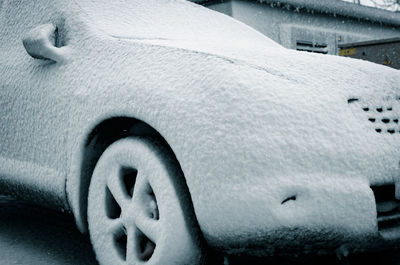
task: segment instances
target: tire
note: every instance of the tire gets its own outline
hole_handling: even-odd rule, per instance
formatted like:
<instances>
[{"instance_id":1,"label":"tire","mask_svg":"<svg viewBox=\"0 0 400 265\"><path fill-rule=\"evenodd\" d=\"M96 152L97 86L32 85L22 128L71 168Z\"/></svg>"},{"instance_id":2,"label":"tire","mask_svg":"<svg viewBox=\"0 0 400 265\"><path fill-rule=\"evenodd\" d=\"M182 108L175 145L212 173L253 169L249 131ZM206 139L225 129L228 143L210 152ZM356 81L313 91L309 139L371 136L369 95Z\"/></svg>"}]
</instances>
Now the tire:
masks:
<instances>
[{"instance_id":1,"label":"tire","mask_svg":"<svg viewBox=\"0 0 400 265\"><path fill-rule=\"evenodd\" d=\"M118 140L107 148L101 156L94 170L89 189L88 200L88 221L90 238L99 263L107 265L128 264L144 264L148 265L163 264L200 264L202 255L202 249L199 229L195 219L192 206L188 207L191 202L185 182L179 166L175 158L160 144L149 139L136 137Z\"/></svg>"}]
</instances>

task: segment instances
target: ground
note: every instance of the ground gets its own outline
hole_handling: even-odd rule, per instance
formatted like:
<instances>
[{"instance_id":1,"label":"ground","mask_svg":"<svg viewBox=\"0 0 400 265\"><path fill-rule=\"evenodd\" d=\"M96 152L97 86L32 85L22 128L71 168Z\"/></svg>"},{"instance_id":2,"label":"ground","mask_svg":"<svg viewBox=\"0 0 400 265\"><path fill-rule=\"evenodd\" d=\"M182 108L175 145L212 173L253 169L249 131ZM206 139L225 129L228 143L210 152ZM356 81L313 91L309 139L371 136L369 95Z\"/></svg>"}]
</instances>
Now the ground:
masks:
<instances>
[{"instance_id":1,"label":"ground","mask_svg":"<svg viewBox=\"0 0 400 265\"><path fill-rule=\"evenodd\" d=\"M0 197L0 242L1 264L17 265L34 264L40 264L44 265L53 264L61 265L80 264L84 265L97 264L88 237L80 234L75 227L73 218L70 216L24 203L14 201L4 197Z\"/></svg>"},{"instance_id":2,"label":"ground","mask_svg":"<svg viewBox=\"0 0 400 265\"><path fill-rule=\"evenodd\" d=\"M97 264L88 236L80 234L76 228L72 216L71 216L17 201L9 198L0 196L0 254L2 264L17 265L39 264L46 265L52 264L63 265L70 265L75 264L86 265ZM305 264L346 265L371 264L400 265L400 251L396 250L390 250L385 252L375 253L366 253L362 255L353 256L346 260L341 262L335 257L331 256L321 257L311 257L299 259L281 259L277 260L265 259L254 259L247 257L239 258L229 257L229 264L240 265L241 264L275 264L284 265ZM219 264L214 265L223 265L224 261L220 260ZM228 264L227 259L224 264Z\"/></svg>"}]
</instances>

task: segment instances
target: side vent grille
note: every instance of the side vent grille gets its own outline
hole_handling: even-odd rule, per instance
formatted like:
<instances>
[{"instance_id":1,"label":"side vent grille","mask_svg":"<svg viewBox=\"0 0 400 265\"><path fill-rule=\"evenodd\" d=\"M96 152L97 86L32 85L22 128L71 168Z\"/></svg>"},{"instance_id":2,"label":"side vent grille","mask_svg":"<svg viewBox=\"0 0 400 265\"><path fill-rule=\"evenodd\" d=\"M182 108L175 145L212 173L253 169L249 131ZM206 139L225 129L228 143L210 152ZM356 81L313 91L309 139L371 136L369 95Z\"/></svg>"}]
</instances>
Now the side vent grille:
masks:
<instances>
[{"instance_id":1,"label":"side vent grille","mask_svg":"<svg viewBox=\"0 0 400 265\"><path fill-rule=\"evenodd\" d=\"M370 186L374 194L376 203L377 217L378 229L381 235L389 238L396 237L396 238L400 236L400 200L395 199L395 184L390 184L392 185Z\"/></svg>"},{"instance_id":2,"label":"side vent grille","mask_svg":"<svg viewBox=\"0 0 400 265\"><path fill-rule=\"evenodd\" d=\"M309 41L302 41L298 40L296 43L296 49L299 51L304 51L316 53L327 54L328 52L328 45L325 43L316 43Z\"/></svg>"}]
</instances>

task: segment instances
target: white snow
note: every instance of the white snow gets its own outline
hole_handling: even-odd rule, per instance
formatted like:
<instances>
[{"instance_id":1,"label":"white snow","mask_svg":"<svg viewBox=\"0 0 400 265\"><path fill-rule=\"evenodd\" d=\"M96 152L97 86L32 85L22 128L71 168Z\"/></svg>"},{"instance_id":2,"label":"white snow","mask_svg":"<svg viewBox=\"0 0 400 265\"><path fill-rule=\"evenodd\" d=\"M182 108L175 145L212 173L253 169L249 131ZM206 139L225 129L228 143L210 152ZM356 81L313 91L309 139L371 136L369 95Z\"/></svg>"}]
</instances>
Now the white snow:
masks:
<instances>
[{"instance_id":1,"label":"white snow","mask_svg":"<svg viewBox=\"0 0 400 265\"><path fill-rule=\"evenodd\" d=\"M90 186L88 202L88 219L91 239L98 259L101 264L126 264L125 259L130 264L139 264L144 263L149 265L166 264L200 264L201 259L200 236L192 211L183 211L191 208L182 205L191 201L186 199L186 193L181 182L182 176L174 164L167 157L167 152L155 143L143 138L130 138L120 140L112 144L103 154L93 173L93 181ZM124 190L125 186L117 184L122 183L120 170L122 166L137 169L137 175L135 179L134 190L131 198ZM117 201L121 210L121 216L112 219L108 217L104 205L107 201L106 192L106 187L111 190L112 195ZM143 243L143 236L149 238L155 245L155 249L149 260L145 262L141 260L139 254L142 250L138 247ZM124 229L127 236L127 254L121 256L113 238L119 233L123 233ZM148 214L149 208L147 204L150 190L154 193L160 215L156 220ZM128 247L137 247L130 251Z\"/></svg>"},{"instance_id":2,"label":"white snow","mask_svg":"<svg viewBox=\"0 0 400 265\"><path fill-rule=\"evenodd\" d=\"M65 62L68 56L67 52L69 47L56 47L55 43L58 41L56 35L55 37L56 27L54 24L44 24L36 27L26 34L22 41L27 52L31 56L36 59L44 59L51 60L55 62L61 63Z\"/></svg>"},{"instance_id":3,"label":"white snow","mask_svg":"<svg viewBox=\"0 0 400 265\"><path fill-rule=\"evenodd\" d=\"M399 116L400 76L399 71L359 60L289 51L275 44L269 39L230 18L184 1L98 1L4 2L0 17L0 37L0 69L1 77L0 104L0 127L1 143L0 156L10 160L23 161L54 170L55 175L19 177L17 181L20 186L35 182L35 189L44 189L51 179L63 184L66 176L68 201L82 231L85 223L83 189L87 188L81 169L86 141L93 128L105 119L124 116L142 120L157 130L171 146L184 172L198 222L209 245L232 252L241 252L248 246L271 253L285 246L306 247L316 242L324 247L337 247L348 241L377 237L376 212L373 194L369 186L387 183L399 183L400 134L399 125L393 124L396 134L378 133L368 119L370 114L363 111L364 104L374 107L390 101L393 108L389 115ZM27 32L38 24L59 23L61 17L66 18L63 27L67 45L71 50L67 63L62 65L33 59L26 53L21 41ZM56 184L56 195L64 200L64 186ZM348 104L348 98L360 98L355 104Z\"/></svg>"}]
</instances>

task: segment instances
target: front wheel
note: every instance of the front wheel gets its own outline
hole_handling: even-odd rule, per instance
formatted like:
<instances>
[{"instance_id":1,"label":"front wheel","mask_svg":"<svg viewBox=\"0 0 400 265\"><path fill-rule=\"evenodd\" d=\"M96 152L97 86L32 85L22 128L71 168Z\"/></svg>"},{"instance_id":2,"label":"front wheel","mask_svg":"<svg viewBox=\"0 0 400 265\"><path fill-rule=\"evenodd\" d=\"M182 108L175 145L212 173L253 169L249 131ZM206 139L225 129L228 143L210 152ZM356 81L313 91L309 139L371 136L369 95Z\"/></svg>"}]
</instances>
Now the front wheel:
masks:
<instances>
[{"instance_id":1,"label":"front wheel","mask_svg":"<svg viewBox=\"0 0 400 265\"><path fill-rule=\"evenodd\" d=\"M102 264L149 264L198 264L201 260L201 241L199 237L199 230L193 214L185 211L192 208L184 204L191 203L183 176L175 158L159 143L145 138L126 138L117 141L108 147L101 156L95 168L89 188L88 203L88 222L91 241L98 260Z\"/></svg>"}]
</instances>

